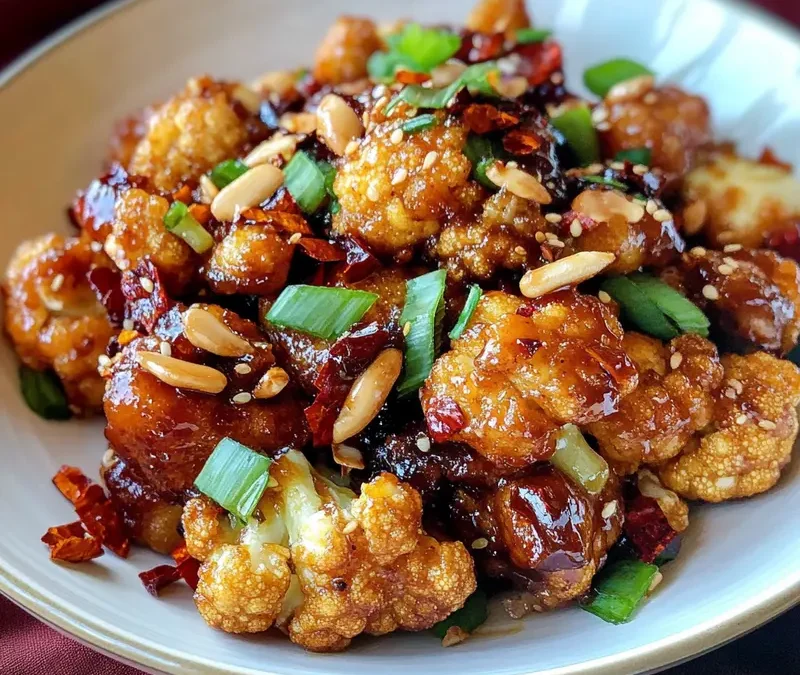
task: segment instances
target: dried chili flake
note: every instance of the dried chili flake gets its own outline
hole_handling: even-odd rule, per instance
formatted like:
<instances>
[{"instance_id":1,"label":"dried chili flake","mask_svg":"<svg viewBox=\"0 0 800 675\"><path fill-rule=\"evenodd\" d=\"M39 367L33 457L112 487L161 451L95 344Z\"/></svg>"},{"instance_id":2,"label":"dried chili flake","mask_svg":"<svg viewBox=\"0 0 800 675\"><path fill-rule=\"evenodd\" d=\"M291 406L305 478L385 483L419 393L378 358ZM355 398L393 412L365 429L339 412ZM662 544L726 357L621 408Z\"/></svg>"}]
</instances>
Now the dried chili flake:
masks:
<instances>
[{"instance_id":1,"label":"dried chili flake","mask_svg":"<svg viewBox=\"0 0 800 675\"><path fill-rule=\"evenodd\" d=\"M356 237L346 237L338 240L339 245L345 250L345 260L334 272L333 276L347 283L355 283L362 280L382 267L381 263L371 251L366 243Z\"/></svg>"},{"instance_id":2,"label":"dried chili flake","mask_svg":"<svg viewBox=\"0 0 800 675\"><path fill-rule=\"evenodd\" d=\"M296 201L284 186L281 186L264 205L264 211L275 211L291 213L302 216L302 211Z\"/></svg>"},{"instance_id":3,"label":"dried chili flake","mask_svg":"<svg viewBox=\"0 0 800 675\"><path fill-rule=\"evenodd\" d=\"M535 86L545 82L556 72L561 70L563 64L562 51L558 43L551 41L520 45L514 50L520 57L517 74L526 78L531 86Z\"/></svg>"},{"instance_id":4,"label":"dried chili flake","mask_svg":"<svg viewBox=\"0 0 800 675\"><path fill-rule=\"evenodd\" d=\"M444 396L431 398L426 408L425 416L430 436L434 442L445 442L451 439L453 435L466 426L466 420L464 414L459 405L454 399Z\"/></svg>"},{"instance_id":5,"label":"dried chili flake","mask_svg":"<svg viewBox=\"0 0 800 675\"><path fill-rule=\"evenodd\" d=\"M322 262L337 262L345 260L346 255L343 249L331 242L322 239L302 237L297 243L306 255L315 260Z\"/></svg>"},{"instance_id":6,"label":"dried chili flake","mask_svg":"<svg viewBox=\"0 0 800 675\"><path fill-rule=\"evenodd\" d=\"M765 237L765 246L776 251L781 255L794 260L800 263L800 221L796 221L787 228L776 232L770 233Z\"/></svg>"},{"instance_id":7,"label":"dried chili flake","mask_svg":"<svg viewBox=\"0 0 800 675\"><path fill-rule=\"evenodd\" d=\"M465 125L472 131L478 134L485 134L490 132L509 128L519 123L519 117L503 111L493 105L487 104L470 104L463 110L463 120Z\"/></svg>"},{"instance_id":8,"label":"dried chili flake","mask_svg":"<svg viewBox=\"0 0 800 675\"><path fill-rule=\"evenodd\" d=\"M125 271L122 275L121 286L123 294L126 300L125 314L127 318L132 320L137 328L150 335L161 317L169 311L173 303L167 296L157 268L151 260L145 259L133 270ZM144 288L141 280L147 278L154 284L152 292Z\"/></svg>"},{"instance_id":9,"label":"dried chili flake","mask_svg":"<svg viewBox=\"0 0 800 675\"><path fill-rule=\"evenodd\" d=\"M171 554L177 566L178 573L183 580L191 587L193 591L196 590L199 580L199 572L200 562L189 554L185 541L173 550Z\"/></svg>"},{"instance_id":10,"label":"dried chili flake","mask_svg":"<svg viewBox=\"0 0 800 675\"><path fill-rule=\"evenodd\" d=\"M172 197L173 201L179 201L187 205L192 204L192 191L189 186L185 184L172 193Z\"/></svg>"},{"instance_id":11,"label":"dried chili flake","mask_svg":"<svg viewBox=\"0 0 800 675\"><path fill-rule=\"evenodd\" d=\"M181 579L179 572L177 567L170 565L159 565L149 570L142 572L138 575L147 592L153 596L158 597L164 588Z\"/></svg>"},{"instance_id":12,"label":"dried chili flake","mask_svg":"<svg viewBox=\"0 0 800 675\"><path fill-rule=\"evenodd\" d=\"M117 326L121 325L124 319L125 307L125 299L121 287L121 275L118 271L105 267L96 267L87 272L87 280L98 300L104 307L111 322Z\"/></svg>"},{"instance_id":13,"label":"dried chili flake","mask_svg":"<svg viewBox=\"0 0 800 675\"><path fill-rule=\"evenodd\" d=\"M793 172L793 166L791 163L785 162L778 158L771 147L765 147L758 160L759 163L765 165L774 166L783 169L788 172Z\"/></svg>"},{"instance_id":14,"label":"dried chili flake","mask_svg":"<svg viewBox=\"0 0 800 675\"><path fill-rule=\"evenodd\" d=\"M506 151L515 155L528 155L533 153L541 147L543 143L541 136L532 130L521 128L509 131L503 138L503 146Z\"/></svg>"},{"instance_id":15,"label":"dried chili flake","mask_svg":"<svg viewBox=\"0 0 800 675\"><path fill-rule=\"evenodd\" d=\"M678 534L670 525L665 515L655 499L638 494L634 498L626 503L626 512L623 530L638 556L646 563L652 563L667 547Z\"/></svg>"},{"instance_id":16,"label":"dried chili flake","mask_svg":"<svg viewBox=\"0 0 800 675\"><path fill-rule=\"evenodd\" d=\"M261 223L272 226L281 231L291 235L297 233L306 236L313 236L314 232L302 215L297 214L286 211L269 211L258 208L251 208L241 212L240 219L246 222Z\"/></svg>"},{"instance_id":17,"label":"dried chili flake","mask_svg":"<svg viewBox=\"0 0 800 675\"><path fill-rule=\"evenodd\" d=\"M73 563L85 562L99 557L104 554L100 541L85 532L81 523L77 521L69 524L48 528L47 532L40 540L50 548L50 559Z\"/></svg>"},{"instance_id":18,"label":"dried chili flake","mask_svg":"<svg viewBox=\"0 0 800 675\"><path fill-rule=\"evenodd\" d=\"M576 220L580 223L582 233L588 232L596 228L599 224L599 223L587 215L573 210L569 210L563 214L560 223L560 228L562 236L569 236L572 223Z\"/></svg>"},{"instance_id":19,"label":"dried chili flake","mask_svg":"<svg viewBox=\"0 0 800 675\"><path fill-rule=\"evenodd\" d=\"M79 468L67 465L63 465L59 470L52 480L54 484L62 495L74 505L76 504L82 492L86 490L92 483Z\"/></svg>"},{"instance_id":20,"label":"dried chili flake","mask_svg":"<svg viewBox=\"0 0 800 675\"><path fill-rule=\"evenodd\" d=\"M395 72L394 78L396 82L403 84L421 84L431 79L429 74L403 70Z\"/></svg>"},{"instance_id":21,"label":"dried chili flake","mask_svg":"<svg viewBox=\"0 0 800 675\"><path fill-rule=\"evenodd\" d=\"M456 59L466 62L468 64L473 64L497 58L503 53L505 44L505 35L502 33L491 34L467 31L463 31L461 47L455 56Z\"/></svg>"}]
</instances>

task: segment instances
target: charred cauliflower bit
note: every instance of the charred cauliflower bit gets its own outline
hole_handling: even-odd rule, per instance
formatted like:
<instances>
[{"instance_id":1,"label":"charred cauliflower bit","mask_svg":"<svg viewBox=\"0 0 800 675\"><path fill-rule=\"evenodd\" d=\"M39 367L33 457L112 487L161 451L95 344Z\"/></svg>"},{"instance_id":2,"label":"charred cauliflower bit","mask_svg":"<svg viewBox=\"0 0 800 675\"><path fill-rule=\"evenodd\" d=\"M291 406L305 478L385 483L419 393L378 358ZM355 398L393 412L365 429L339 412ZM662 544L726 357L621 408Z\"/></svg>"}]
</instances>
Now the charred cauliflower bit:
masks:
<instances>
[{"instance_id":1,"label":"charred cauliflower bit","mask_svg":"<svg viewBox=\"0 0 800 675\"><path fill-rule=\"evenodd\" d=\"M725 374L722 386L716 395L714 421L702 435L692 440L680 454L659 468L658 472L663 484L683 497L714 502L751 496L770 489L777 481L783 468L789 461L798 430L797 406L800 401L800 372L792 363L772 357L764 353L755 353L747 356L727 356L722 359Z\"/></svg>"},{"instance_id":2,"label":"charred cauliflower bit","mask_svg":"<svg viewBox=\"0 0 800 675\"><path fill-rule=\"evenodd\" d=\"M185 508L183 520L188 551L203 562L195 598L199 611L210 625L231 632L262 632L275 623L287 631L292 641L312 651L337 651L346 648L353 637L363 632L381 634L398 629L417 630L428 628L462 606L476 586L472 560L462 543L442 543L425 534L421 526L421 501L418 493L389 474L382 474L363 486L362 496L334 484L313 470L300 451L289 451L273 464L270 471L278 486L266 491L259 505L259 514L244 527L231 525L217 508L204 498L191 500Z\"/></svg>"},{"instance_id":3,"label":"charred cauliflower bit","mask_svg":"<svg viewBox=\"0 0 800 675\"><path fill-rule=\"evenodd\" d=\"M317 49L313 71L314 79L320 83L333 85L353 81L367 76L367 60L372 53L381 49L382 43L374 23L367 19L342 15L330 28Z\"/></svg>"},{"instance_id":4,"label":"charred cauliflower bit","mask_svg":"<svg viewBox=\"0 0 800 675\"><path fill-rule=\"evenodd\" d=\"M134 151L128 168L131 173L148 177L157 189L172 190L188 180L195 180L223 160L237 156L248 135L246 125L234 109L234 101L228 91L229 87L212 81L208 78L191 79L184 90L158 108L148 120L146 132Z\"/></svg>"},{"instance_id":5,"label":"charred cauliflower bit","mask_svg":"<svg viewBox=\"0 0 800 675\"><path fill-rule=\"evenodd\" d=\"M53 369L62 382L71 409L77 414L89 414L102 409L103 382L97 371L98 356L105 353L106 344L116 332L109 322L104 308L98 301L86 278L87 273L95 266L111 266L103 252L95 252L87 239L65 239L58 235L46 235L23 243L12 256L3 287L5 301L5 328L24 364L37 370Z\"/></svg>"}]
</instances>

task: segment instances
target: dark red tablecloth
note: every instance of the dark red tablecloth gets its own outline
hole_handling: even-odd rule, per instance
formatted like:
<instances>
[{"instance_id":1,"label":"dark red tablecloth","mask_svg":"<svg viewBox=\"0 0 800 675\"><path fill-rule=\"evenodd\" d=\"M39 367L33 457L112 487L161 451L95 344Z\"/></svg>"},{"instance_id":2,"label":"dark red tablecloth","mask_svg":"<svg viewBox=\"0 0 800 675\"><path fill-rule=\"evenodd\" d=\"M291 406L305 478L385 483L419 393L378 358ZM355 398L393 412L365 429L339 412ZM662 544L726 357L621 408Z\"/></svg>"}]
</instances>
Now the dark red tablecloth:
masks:
<instances>
[{"instance_id":1,"label":"dark red tablecloth","mask_svg":"<svg viewBox=\"0 0 800 675\"><path fill-rule=\"evenodd\" d=\"M139 671L117 663L53 631L0 596L0 675L140 675ZM697 660L671 670L666 675L800 675L800 650L797 645L800 632L800 607L752 634ZM0 0L0 66L8 62L23 50L76 16L101 3L97 0ZM761 0L757 3L800 25L800 0Z\"/></svg>"}]
</instances>

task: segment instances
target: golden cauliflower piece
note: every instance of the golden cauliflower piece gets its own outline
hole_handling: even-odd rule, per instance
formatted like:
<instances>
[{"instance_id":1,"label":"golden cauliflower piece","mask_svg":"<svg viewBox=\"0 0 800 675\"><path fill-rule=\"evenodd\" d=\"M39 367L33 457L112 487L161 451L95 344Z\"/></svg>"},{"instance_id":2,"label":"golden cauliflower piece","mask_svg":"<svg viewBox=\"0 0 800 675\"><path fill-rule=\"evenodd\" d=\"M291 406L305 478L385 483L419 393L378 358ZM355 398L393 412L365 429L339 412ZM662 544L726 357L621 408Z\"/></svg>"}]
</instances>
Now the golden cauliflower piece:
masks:
<instances>
[{"instance_id":1,"label":"golden cauliflower piece","mask_svg":"<svg viewBox=\"0 0 800 675\"><path fill-rule=\"evenodd\" d=\"M353 81L367 76L367 60L372 53L381 49L382 43L374 23L369 19L347 16L341 16L330 28L317 49L313 71L314 79L320 83L333 85Z\"/></svg>"},{"instance_id":2,"label":"golden cauliflower piece","mask_svg":"<svg viewBox=\"0 0 800 675\"><path fill-rule=\"evenodd\" d=\"M204 498L191 500L185 508L183 521L189 553L203 561L195 601L208 624L232 632L260 632L275 624L287 631L292 641L312 651L340 651L348 646L352 638L363 632L381 634L398 629L419 630L428 628L462 606L476 586L472 560L462 543L441 543L424 533L421 526L421 500L417 492L386 473L364 485L361 497L329 481L312 469L300 451L291 450L271 465L270 475L278 485L267 489L259 505L259 513L242 528L232 528L219 510Z\"/></svg>"},{"instance_id":3,"label":"golden cauliflower piece","mask_svg":"<svg viewBox=\"0 0 800 675\"><path fill-rule=\"evenodd\" d=\"M421 399L431 437L437 442L450 441L466 443L493 462L510 467L521 467L550 456L554 432L565 423L588 424L614 412L620 400L637 385L636 369L623 350L621 326L608 308L595 298L572 291L559 291L531 301L500 292L489 292L482 297L466 331L436 362L421 392Z\"/></svg>"},{"instance_id":4,"label":"golden cauliflower piece","mask_svg":"<svg viewBox=\"0 0 800 675\"><path fill-rule=\"evenodd\" d=\"M749 247L761 246L767 233L783 230L794 219L800 217L800 184L790 170L779 166L748 160L729 153L721 153L711 157L709 162L698 167L687 175L683 191L684 198L688 203L702 202L705 214L704 225L704 234L712 245L720 246L737 243Z\"/></svg>"},{"instance_id":5,"label":"golden cauliflower piece","mask_svg":"<svg viewBox=\"0 0 800 675\"><path fill-rule=\"evenodd\" d=\"M629 332L623 338L624 350L636 365L639 373L639 385L621 401L617 412L587 426L586 430L597 439L600 452L614 467L618 474L633 474L641 464L655 464L674 457L694 435L712 420L714 408L713 394L722 380L723 374L716 348L712 343L696 335L683 335L664 345L658 340L641 334Z\"/></svg>"},{"instance_id":6,"label":"golden cauliflower piece","mask_svg":"<svg viewBox=\"0 0 800 675\"><path fill-rule=\"evenodd\" d=\"M336 176L334 188L342 209L333 219L333 229L339 234L360 236L378 255L404 258L431 237L439 234L444 225L459 214L469 214L485 192L470 176L473 167L462 151L467 137L467 128L451 118L442 118L435 127L407 136L401 144L395 145L390 139L392 133L407 119L404 114L407 106L400 104L390 120L378 123L360 142L356 152L346 157Z\"/></svg>"},{"instance_id":7,"label":"golden cauliflower piece","mask_svg":"<svg viewBox=\"0 0 800 675\"><path fill-rule=\"evenodd\" d=\"M723 383L716 396L713 422L702 434L691 441L680 454L659 468L658 473L664 485L685 498L715 502L751 496L770 489L778 480L782 469L789 461L798 430L797 406L800 401L800 370L790 362L777 359L764 353L755 353L747 356L728 355L721 360L725 371Z\"/></svg>"},{"instance_id":8,"label":"golden cauliflower piece","mask_svg":"<svg viewBox=\"0 0 800 675\"><path fill-rule=\"evenodd\" d=\"M97 369L98 357L105 352L108 341L116 332L109 322L105 309L98 301L87 279L87 273L94 267L110 267L110 262L102 252L96 252L85 238L66 238L51 233L25 242L17 248L9 264L3 287L5 302L5 328L18 354L25 365L37 370L53 369L63 384L71 410L77 414L89 414L101 409L104 386Z\"/></svg>"},{"instance_id":9,"label":"golden cauliflower piece","mask_svg":"<svg viewBox=\"0 0 800 675\"><path fill-rule=\"evenodd\" d=\"M467 18L465 25L467 29L472 31L491 34L500 33L507 33L512 36L517 29L529 27L531 23L527 13L524 0L480 0L472 10Z\"/></svg>"},{"instance_id":10,"label":"golden cauliflower piece","mask_svg":"<svg viewBox=\"0 0 800 675\"><path fill-rule=\"evenodd\" d=\"M236 111L242 109L231 95L232 87L203 77L189 80L184 90L158 108L147 121L147 130L133 152L128 168L130 173L148 177L157 189L172 191L186 181L195 180L223 160L237 157L248 137L247 123Z\"/></svg>"}]
</instances>

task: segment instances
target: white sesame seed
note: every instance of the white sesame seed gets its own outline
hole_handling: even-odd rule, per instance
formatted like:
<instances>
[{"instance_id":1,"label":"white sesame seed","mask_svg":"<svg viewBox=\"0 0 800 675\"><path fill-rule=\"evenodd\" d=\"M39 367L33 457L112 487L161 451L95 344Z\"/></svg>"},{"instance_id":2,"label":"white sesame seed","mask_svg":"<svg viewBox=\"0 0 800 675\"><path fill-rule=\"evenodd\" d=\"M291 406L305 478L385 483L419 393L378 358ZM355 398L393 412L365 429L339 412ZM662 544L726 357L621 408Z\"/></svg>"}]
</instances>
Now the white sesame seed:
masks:
<instances>
[{"instance_id":1,"label":"white sesame seed","mask_svg":"<svg viewBox=\"0 0 800 675\"><path fill-rule=\"evenodd\" d=\"M550 223L555 224L560 223L562 219L562 215L555 213L549 213L544 216L546 221Z\"/></svg>"},{"instance_id":2,"label":"white sesame seed","mask_svg":"<svg viewBox=\"0 0 800 675\"><path fill-rule=\"evenodd\" d=\"M406 113L406 117L410 119L411 118L413 118L417 116L417 109L415 108L410 108Z\"/></svg>"},{"instance_id":3,"label":"white sesame seed","mask_svg":"<svg viewBox=\"0 0 800 675\"><path fill-rule=\"evenodd\" d=\"M612 300L611 296L605 291L601 290L598 293L598 297L601 302L605 304L609 304Z\"/></svg>"},{"instance_id":4,"label":"white sesame seed","mask_svg":"<svg viewBox=\"0 0 800 675\"><path fill-rule=\"evenodd\" d=\"M546 232L544 235L547 240L549 241L558 239L558 237L555 233L551 232Z\"/></svg>"},{"instance_id":5,"label":"white sesame seed","mask_svg":"<svg viewBox=\"0 0 800 675\"><path fill-rule=\"evenodd\" d=\"M744 387L741 381L737 379L733 378L729 380L729 384L738 394L742 394Z\"/></svg>"},{"instance_id":6,"label":"white sesame seed","mask_svg":"<svg viewBox=\"0 0 800 675\"><path fill-rule=\"evenodd\" d=\"M611 169L616 170L620 170L618 171L624 170L625 167L624 162L616 161L612 161L609 165Z\"/></svg>"},{"instance_id":7,"label":"white sesame seed","mask_svg":"<svg viewBox=\"0 0 800 675\"><path fill-rule=\"evenodd\" d=\"M239 363L234 366L234 370L239 374L245 375L251 373L252 369L248 364L244 363Z\"/></svg>"},{"instance_id":8,"label":"white sesame seed","mask_svg":"<svg viewBox=\"0 0 800 675\"><path fill-rule=\"evenodd\" d=\"M252 399L252 395L247 392L240 392L232 397L232 402L236 404L244 404L249 403Z\"/></svg>"},{"instance_id":9,"label":"white sesame seed","mask_svg":"<svg viewBox=\"0 0 800 675\"><path fill-rule=\"evenodd\" d=\"M506 163L506 167L511 168L519 168L519 166L518 162L512 160Z\"/></svg>"},{"instance_id":10,"label":"white sesame seed","mask_svg":"<svg viewBox=\"0 0 800 675\"><path fill-rule=\"evenodd\" d=\"M634 174L641 176L645 175L648 171L649 170L647 166L642 164L638 164L634 166L632 170Z\"/></svg>"},{"instance_id":11,"label":"white sesame seed","mask_svg":"<svg viewBox=\"0 0 800 675\"><path fill-rule=\"evenodd\" d=\"M107 366L111 364L111 360L107 355L103 354L102 354L98 356L98 362L99 366Z\"/></svg>"},{"instance_id":12,"label":"white sesame seed","mask_svg":"<svg viewBox=\"0 0 800 675\"><path fill-rule=\"evenodd\" d=\"M765 430L773 430L777 428L777 425L772 420L759 420L758 425L759 427Z\"/></svg>"},{"instance_id":13,"label":"white sesame seed","mask_svg":"<svg viewBox=\"0 0 800 675\"><path fill-rule=\"evenodd\" d=\"M474 540L471 545L471 548L478 550L483 549L487 547L489 543L486 538L481 537Z\"/></svg>"},{"instance_id":14,"label":"white sesame seed","mask_svg":"<svg viewBox=\"0 0 800 675\"><path fill-rule=\"evenodd\" d=\"M608 131L610 130L611 126L607 120L596 125L596 129L599 131L603 132Z\"/></svg>"},{"instance_id":15,"label":"white sesame seed","mask_svg":"<svg viewBox=\"0 0 800 675\"><path fill-rule=\"evenodd\" d=\"M722 275L730 275L735 270L730 265L726 264L721 264L718 268L718 272Z\"/></svg>"},{"instance_id":16,"label":"white sesame seed","mask_svg":"<svg viewBox=\"0 0 800 675\"><path fill-rule=\"evenodd\" d=\"M423 435L423 436L418 437L416 441L416 445L421 452L426 452L430 451L431 447L431 442L428 437Z\"/></svg>"},{"instance_id":17,"label":"white sesame seed","mask_svg":"<svg viewBox=\"0 0 800 675\"><path fill-rule=\"evenodd\" d=\"M725 256L727 257L723 257L723 262L729 266L734 270L738 268L738 263L735 259Z\"/></svg>"},{"instance_id":18,"label":"white sesame seed","mask_svg":"<svg viewBox=\"0 0 800 675\"><path fill-rule=\"evenodd\" d=\"M294 232L290 237L288 241L289 246L290 245L295 245L299 242L303 235L299 232Z\"/></svg>"},{"instance_id":19,"label":"white sesame seed","mask_svg":"<svg viewBox=\"0 0 800 675\"><path fill-rule=\"evenodd\" d=\"M569 231L571 236L576 238L581 236L582 232L583 232L583 228L581 224L578 219L574 219L570 225Z\"/></svg>"},{"instance_id":20,"label":"white sesame seed","mask_svg":"<svg viewBox=\"0 0 800 675\"><path fill-rule=\"evenodd\" d=\"M103 246L101 242L96 241L92 241L91 243L90 241L90 248L93 252L98 253L102 251L103 250Z\"/></svg>"},{"instance_id":21,"label":"white sesame seed","mask_svg":"<svg viewBox=\"0 0 800 675\"><path fill-rule=\"evenodd\" d=\"M159 345L159 350L162 355L167 356L171 356L172 352L171 345L165 341L161 341Z\"/></svg>"},{"instance_id":22,"label":"white sesame seed","mask_svg":"<svg viewBox=\"0 0 800 675\"><path fill-rule=\"evenodd\" d=\"M592 111L591 116L592 121L595 125L605 121L608 119L608 110L604 106L600 105Z\"/></svg>"},{"instance_id":23,"label":"white sesame seed","mask_svg":"<svg viewBox=\"0 0 800 675\"><path fill-rule=\"evenodd\" d=\"M369 126L370 121L370 117L369 112L365 110L362 115L362 122L365 129Z\"/></svg>"},{"instance_id":24,"label":"white sesame seed","mask_svg":"<svg viewBox=\"0 0 800 675\"><path fill-rule=\"evenodd\" d=\"M558 248L565 248L565 243L561 241L556 239L557 240L548 240L548 244L553 247Z\"/></svg>"},{"instance_id":25,"label":"white sesame seed","mask_svg":"<svg viewBox=\"0 0 800 675\"><path fill-rule=\"evenodd\" d=\"M724 246L723 251L726 253L730 253L739 251L743 248L741 244L728 244Z\"/></svg>"},{"instance_id":26,"label":"white sesame seed","mask_svg":"<svg viewBox=\"0 0 800 675\"><path fill-rule=\"evenodd\" d=\"M525 248L521 246L516 246L514 250L514 252L521 256L523 256L527 255L527 252Z\"/></svg>"},{"instance_id":27,"label":"white sesame seed","mask_svg":"<svg viewBox=\"0 0 800 675\"><path fill-rule=\"evenodd\" d=\"M737 395L734 389L730 387L727 387L724 393L726 397L730 399L735 400Z\"/></svg>"},{"instance_id":28,"label":"white sesame seed","mask_svg":"<svg viewBox=\"0 0 800 675\"><path fill-rule=\"evenodd\" d=\"M683 360L683 356L680 352L676 352L671 355L670 360L670 366L673 370L678 368L681 364Z\"/></svg>"},{"instance_id":29,"label":"white sesame seed","mask_svg":"<svg viewBox=\"0 0 800 675\"><path fill-rule=\"evenodd\" d=\"M410 321L407 321L403 326L402 331L404 336L407 336L410 332L412 326Z\"/></svg>"},{"instance_id":30,"label":"white sesame seed","mask_svg":"<svg viewBox=\"0 0 800 675\"><path fill-rule=\"evenodd\" d=\"M705 248L701 247L697 246L699 247L693 247L690 251L691 254L696 257L702 257L706 255L707 251Z\"/></svg>"},{"instance_id":31,"label":"white sesame seed","mask_svg":"<svg viewBox=\"0 0 800 675\"><path fill-rule=\"evenodd\" d=\"M652 105L656 103L658 99L657 100L657 95L653 92L648 92L643 98L643 102L648 105Z\"/></svg>"},{"instance_id":32,"label":"white sesame seed","mask_svg":"<svg viewBox=\"0 0 800 675\"><path fill-rule=\"evenodd\" d=\"M652 215L653 214L660 209L658 205L653 199L649 199L646 204L646 212Z\"/></svg>"},{"instance_id":33,"label":"white sesame seed","mask_svg":"<svg viewBox=\"0 0 800 675\"><path fill-rule=\"evenodd\" d=\"M380 196L377 187L372 183L367 187L366 194L369 200L373 202L377 202Z\"/></svg>"},{"instance_id":34,"label":"white sesame seed","mask_svg":"<svg viewBox=\"0 0 800 675\"><path fill-rule=\"evenodd\" d=\"M134 328L134 323L132 319L124 319L123 322L122 326L124 330L133 330Z\"/></svg>"},{"instance_id":35,"label":"white sesame seed","mask_svg":"<svg viewBox=\"0 0 800 675\"><path fill-rule=\"evenodd\" d=\"M604 170L605 167L599 163L593 163L586 167L583 171L584 175L590 175L599 173Z\"/></svg>"},{"instance_id":36,"label":"white sesame seed","mask_svg":"<svg viewBox=\"0 0 800 675\"><path fill-rule=\"evenodd\" d=\"M653 577L647 592L652 593L655 589L661 582L663 579L663 574L658 570Z\"/></svg>"},{"instance_id":37,"label":"white sesame seed","mask_svg":"<svg viewBox=\"0 0 800 675\"><path fill-rule=\"evenodd\" d=\"M553 74L552 74L550 78L551 82L556 85L558 85L563 84L564 80L564 78L563 74L557 72Z\"/></svg>"},{"instance_id":38,"label":"white sesame seed","mask_svg":"<svg viewBox=\"0 0 800 675\"><path fill-rule=\"evenodd\" d=\"M438 153L435 151L429 151L426 155L423 161L423 169L427 170L435 163L438 158Z\"/></svg>"},{"instance_id":39,"label":"white sesame seed","mask_svg":"<svg viewBox=\"0 0 800 675\"><path fill-rule=\"evenodd\" d=\"M387 96L381 96L375 104L374 109L376 112L381 110L384 106L388 104L389 100Z\"/></svg>"},{"instance_id":40,"label":"white sesame seed","mask_svg":"<svg viewBox=\"0 0 800 675\"><path fill-rule=\"evenodd\" d=\"M50 287L53 292L58 292L62 286L64 282L64 275L59 273L54 276L50 283Z\"/></svg>"},{"instance_id":41,"label":"white sesame seed","mask_svg":"<svg viewBox=\"0 0 800 675\"><path fill-rule=\"evenodd\" d=\"M719 299L719 292L714 286L710 285L705 285L702 290L702 295L706 298L713 301Z\"/></svg>"},{"instance_id":42,"label":"white sesame seed","mask_svg":"<svg viewBox=\"0 0 800 675\"><path fill-rule=\"evenodd\" d=\"M747 422L748 418L746 414L741 414L736 417L735 422L738 425L743 425Z\"/></svg>"},{"instance_id":43,"label":"white sesame seed","mask_svg":"<svg viewBox=\"0 0 800 675\"><path fill-rule=\"evenodd\" d=\"M139 277L139 281L143 289L148 293L152 293L154 290L154 284L152 280L147 277Z\"/></svg>"},{"instance_id":44,"label":"white sesame seed","mask_svg":"<svg viewBox=\"0 0 800 675\"><path fill-rule=\"evenodd\" d=\"M350 520L342 529L342 533L346 535L350 534L356 530L358 526L358 521L354 520Z\"/></svg>"},{"instance_id":45,"label":"white sesame seed","mask_svg":"<svg viewBox=\"0 0 800 675\"><path fill-rule=\"evenodd\" d=\"M610 501L604 505L601 515L604 519L610 518L612 516L616 513L618 506L617 501Z\"/></svg>"},{"instance_id":46,"label":"white sesame seed","mask_svg":"<svg viewBox=\"0 0 800 675\"><path fill-rule=\"evenodd\" d=\"M667 209L659 209L652 214L654 219L659 222L666 222L672 220L673 216Z\"/></svg>"},{"instance_id":47,"label":"white sesame seed","mask_svg":"<svg viewBox=\"0 0 800 675\"><path fill-rule=\"evenodd\" d=\"M391 143L397 145L401 143L404 137L404 133L402 129L398 128L391 133L390 138Z\"/></svg>"},{"instance_id":48,"label":"white sesame seed","mask_svg":"<svg viewBox=\"0 0 800 675\"><path fill-rule=\"evenodd\" d=\"M373 90L372 94L374 98L379 98L387 94L387 87L382 84L378 84Z\"/></svg>"},{"instance_id":49,"label":"white sesame seed","mask_svg":"<svg viewBox=\"0 0 800 675\"><path fill-rule=\"evenodd\" d=\"M406 180L408 176L408 172L405 168L401 167L395 171L391 180L391 185L398 185Z\"/></svg>"},{"instance_id":50,"label":"white sesame seed","mask_svg":"<svg viewBox=\"0 0 800 675\"><path fill-rule=\"evenodd\" d=\"M353 154L357 151L359 145L357 140L351 140L345 147L345 155L349 156Z\"/></svg>"}]
</instances>

